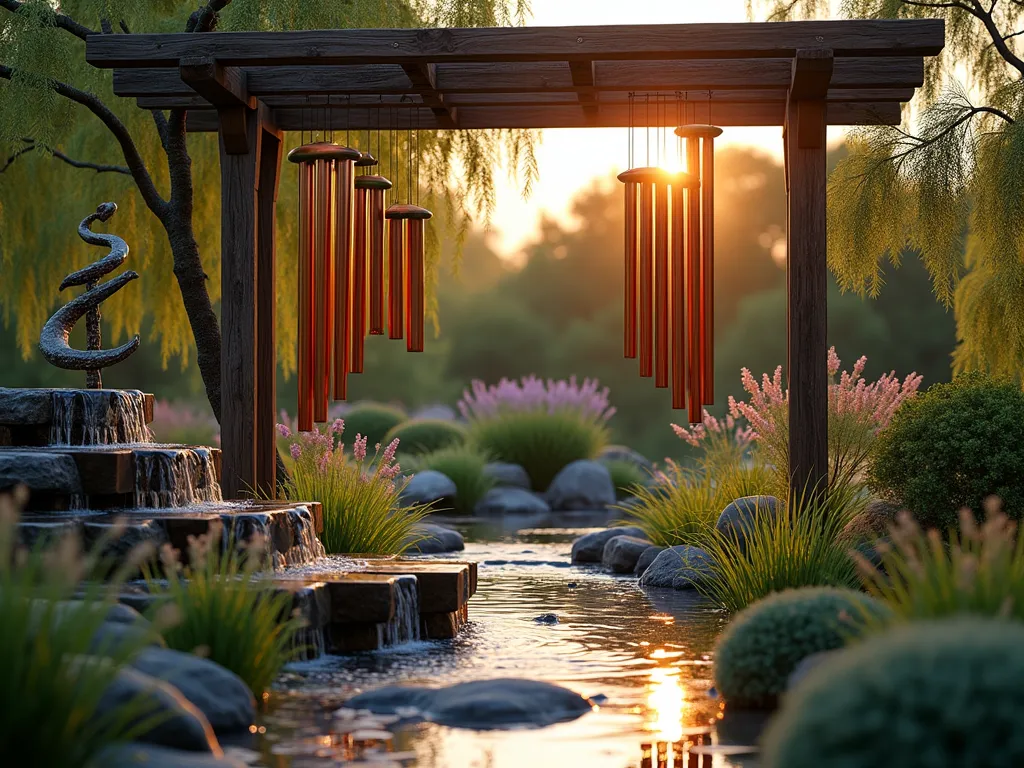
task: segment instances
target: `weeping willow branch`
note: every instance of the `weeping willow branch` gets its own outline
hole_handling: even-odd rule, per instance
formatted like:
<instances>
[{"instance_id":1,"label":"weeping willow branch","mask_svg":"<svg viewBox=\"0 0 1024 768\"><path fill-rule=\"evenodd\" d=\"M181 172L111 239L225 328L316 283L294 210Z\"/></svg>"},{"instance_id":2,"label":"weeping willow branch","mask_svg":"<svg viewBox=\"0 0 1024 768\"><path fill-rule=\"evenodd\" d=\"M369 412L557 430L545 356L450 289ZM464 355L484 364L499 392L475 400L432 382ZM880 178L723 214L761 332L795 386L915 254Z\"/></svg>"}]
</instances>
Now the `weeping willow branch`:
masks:
<instances>
[{"instance_id":1,"label":"weeping willow branch","mask_svg":"<svg viewBox=\"0 0 1024 768\"><path fill-rule=\"evenodd\" d=\"M68 16L60 13L54 13L52 17L55 25L56 26L69 32L84 41L88 35L97 34L95 31L79 23ZM14 13L18 12L26 3L16 0L0 0L0 6Z\"/></svg>"},{"instance_id":2,"label":"weeping willow branch","mask_svg":"<svg viewBox=\"0 0 1024 768\"><path fill-rule=\"evenodd\" d=\"M1024 76L1024 61L1013 53L995 22L991 11L984 9L978 0L971 0L973 8L964 8L967 12L979 19L985 27L991 38L996 49L1005 61L1017 70L1020 74Z\"/></svg>"},{"instance_id":3,"label":"weeping willow branch","mask_svg":"<svg viewBox=\"0 0 1024 768\"><path fill-rule=\"evenodd\" d=\"M81 90L61 81L49 80L48 84L50 88L60 95L87 108L102 121L111 132L120 145L130 174L136 183L145 202L150 209L158 218L163 216L167 209L167 204L159 194L140 154L127 128L119 118L95 95ZM12 79L15 73L13 69L4 65L0 65L0 78Z\"/></svg>"},{"instance_id":4,"label":"weeping willow branch","mask_svg":"<svg viewBox=\"0 0 1024 768\"><path fill-rule=\"evenodd\" d=\"M123 166L96 163L74 159L59 150L38 142L30 138L21 139L28 145L14 153L0 169L1 174L20 156L36 149L42 149L48 152L54 157L75 168L92 170L98 173L105 173L109 172L132 175L127 167Z\"/></svg>"}]
</instances>

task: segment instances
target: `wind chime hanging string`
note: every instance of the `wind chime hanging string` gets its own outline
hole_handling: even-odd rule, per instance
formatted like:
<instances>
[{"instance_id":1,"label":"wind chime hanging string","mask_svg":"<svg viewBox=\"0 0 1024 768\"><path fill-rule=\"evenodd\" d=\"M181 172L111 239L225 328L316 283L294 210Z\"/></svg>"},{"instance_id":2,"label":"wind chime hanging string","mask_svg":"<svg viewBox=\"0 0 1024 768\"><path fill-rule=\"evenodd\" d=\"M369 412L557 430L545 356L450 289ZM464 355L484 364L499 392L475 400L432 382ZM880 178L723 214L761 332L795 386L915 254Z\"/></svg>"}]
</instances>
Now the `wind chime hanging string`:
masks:
<instances>
[{"instance_id":1,"label":"wind chime hanging string","mask_svg":"<svg viewBox=\"0 0 1024 768\"><path fill-rule=\"evenodd\" d=\"M414 193L418 200L419 170L419 130L415 131L415 147L413 142L412 115L410 119L407 141L408 163L407 204L392 204L384 215L389 222L389 264L390 268L389 283L389 337L402 338L401 320L404 313L407 352L422 352L424 347L425 301L425 221L432 217L432 212L413 203ZM414 113L418 124L418 107L412 107L410 111ZM397 305L402 301L404 293L404 306ZM414 164L415 168L415 185L413 178Z\"/></svg>"},{"instance_id":2,"label":"wind chime hanging string","mask_svg":"<svg viewBox=\"0 0 1024 768\"><path fill-rule=\"evenodd\" d=\"M310 432L315 422L326 422L330 393L330 381L335 340L336 302L341 298L336 295L335 269L338 259L339 239L335 231L344 233L350 224L345 220L347 208L342 201L349 189L344 183L346 172L351 180L351 163L361 155L357 150L337 145L323 136L321 141L305 143L289 152L288 160L299 165L299 274L298 429Z\"/></svg>"},{"instance_id":3,"label":"wind chime hanging string","mask_svg":"<svg viewBox=\"0 0 1024 768\"><path fill-rule=\"evenodd\" d=\"M699 178L699 196L696 187L688 192L686 205L687 237L687 260L690 303L689 320L689 339L690 375L688 381L689 399L688 417L691 423L701 422L703 406L714 402L714 140L723 130L713 125L693 123L676 128L675 134L686 141L686 170ZM708 116L710 122L711 102L709 91L708 98Z\"/></svg>"}]
</instances>

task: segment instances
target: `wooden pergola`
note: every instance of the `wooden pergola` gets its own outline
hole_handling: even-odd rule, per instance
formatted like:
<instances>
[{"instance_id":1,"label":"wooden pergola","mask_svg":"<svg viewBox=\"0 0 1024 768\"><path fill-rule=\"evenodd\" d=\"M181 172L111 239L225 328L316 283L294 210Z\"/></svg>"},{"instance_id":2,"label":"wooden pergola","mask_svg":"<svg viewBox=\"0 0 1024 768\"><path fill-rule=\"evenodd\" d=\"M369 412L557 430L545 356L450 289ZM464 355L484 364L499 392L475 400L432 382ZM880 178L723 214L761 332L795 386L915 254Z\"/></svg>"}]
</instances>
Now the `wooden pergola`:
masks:
<instances>
[{"instance_id":1,"label":"wooden pergola","mask_svg":"<svg viewBox=\"0 0 1024 768\"><path fill-rule=\"evenodd\" d=\"M902 106L924 82L924 57L939 54L945 42L942 20L850 20L762 23L448 29L381 29L235 33L95 35L87 40L87 62L114 71L114 92L150 109L188 108L189 131L219 131L222 180L222 420L223 486L226 498L251 490L275 491L275 214L284 130L377 129L382 108L389 110L390 127L450 130L505 128L623 127L630 124L629 93L666 93L690 102L695 119L723 126L783 126L788 202L788 379L790 390L790 468L795 488L818 482L827 470L826 267L826 125L899 124ZM633 125L676 125L675 109L634 112ZM331 109L309 109L330 99Z\"/></svg>"}]
</instances>

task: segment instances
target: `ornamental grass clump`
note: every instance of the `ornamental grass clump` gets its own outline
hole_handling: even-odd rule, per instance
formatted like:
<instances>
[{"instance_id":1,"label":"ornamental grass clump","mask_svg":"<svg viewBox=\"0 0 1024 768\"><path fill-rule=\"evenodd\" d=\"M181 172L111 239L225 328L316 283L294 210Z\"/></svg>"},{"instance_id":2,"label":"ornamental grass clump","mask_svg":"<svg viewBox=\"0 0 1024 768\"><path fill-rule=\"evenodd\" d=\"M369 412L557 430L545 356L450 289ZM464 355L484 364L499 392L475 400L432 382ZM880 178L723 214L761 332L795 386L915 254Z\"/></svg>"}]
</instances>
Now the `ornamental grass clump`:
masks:
<instances>
[{"instance_id":1,"label":"ornamental grass clump","mask_svg":"<svg viewBox=\"0 0 1024 768\"><path fill-rule=\"evenodd\" d=\"M924 527L945 531L957 524L959 509L966 507L980 513L985 499L991 495L999 496L1008 515L1016 519L1024 517L1024 395L1018 383L993 379L980 373L958 375L951 383L936 384L901 408L887 428L881 432L871 459L869 482L874 492L902 509L909 510Z\"/></svg>"},{"instance_id":2,"label":"ornamental grass clump","mask_svg":"<svg viewBox=\"0 0 1024 768\"><path fill-rule=\"evenodd\" d=\"M515 382L505 379L490 387L477 380L459 402L459 410L469 423L469 441L495 460L518 464L524 467L535 490L546 490L557 473L572 461L595 458L609 440L607 423L615 411L609 404L607 388L601 389L597 380L586 379L580 386L575 379L544 382L532 375Z\"/></svg>"},{"instance_id":3,"label":"ornamental grass clump","mask_svg":"<svg viewBox=\"0 0 1024 768\"><path fill-rule=\"evenodd\" d=\"M893 372L869 384L862 376L867 357L859 358L851 371L840 372L841 361L832 347L828 353L828 424L829 486L834 487L863 482L869 457L877 435L888 425L901 405L914 396L921 382L921 376L911 373L901 382ZM748 369L741 369L743 385L750 397L748 401L738 402L730 396L729 403L730 415L743 417L751 424L753 438L763 459L777 470L778 495L784 495L789 485L789 390L783 388L782 366L778 366L771 378L764 373L759 384Z\"/></svg>"},{"instance_id":4,"label":"ornamental grass clump","mask_svg":"<svg viewBox=\"0 0 1024 768\"><path fill-rule=\"evenodd\" d=\"M466 442L467 434L466 428L458 422L442 419L425 419L413 419L400 424L389 431L382 442L387 444L396 439L400 440L402 456L427 454L454 445L461 445Z\"/></svg>"},{"instance_id":5,"label":"ornamental grass clump","mask_svg":"<svg viewBox=\"0 0 1024 768\"><path fill-rule=\"evenodd\" d=\"M781 591L758 601L736 615L728 625L716 644L714 673L715 685L729 706L743 708L771 708L786 689L789 677L802 660L814 654L841 648L851 639L864 632L864 615L884 612L884 608L858 590L829 587L812 587Z\"/></svg>"},{"instance_id":6,"label":"ornamental grass clump","mask_svg":"<svg viewBox=\"0 0 1024 768\"><path fill-rule=\"evenodd\" d=\"M477 503L495 484L495 480L484 472L489 458L471 445L453 445L415 458L410 462L414 471L433 470L441 473L453 481L457 490L453 503L453 512L462 515L471 515Z\"/></svg>"},{"instance_id":7,"label":"ornamental grass clump","mask_svg":"<svg viewBox=\"0 0 1024 768\"><path fill-rule=\"evenodd\" d=\"M342 419L336 419L327 429L292 434L286 425L278 424L279 433L290 440L289 452L294 464L286 490L288 498L298 501L317 501L323 505L323 531L319 536L328 554L401 554L418 540L415 533L417 525L430 511L429 506L415 505L403 508L400 496L410 479L401 477L401 468L394 458L399 442L396 438L382 450L379 442L372 457L367 454L367 439L358 433L353 443L351 455L347 455L341 438L346 426Z\"/></svg>"},{"instance_id":8,"label":"ornamental grass clump","mask_svg":"<svg viewBox=\"0 0 1024 768\"><path fill-rule=\"evenodd\" d=\"M946 617L964 614L1024 621L1024 537L1019 536L1017 524L1000 511L998 499L988 499L986 522L979 524L970 510L962 510L959 529L950 531L946 539L935 529L924 531L908 513L903 513L891 530L889 541L875 545L881 559L881 571L860 555L856 556L866 590L890 608L892 621L909 621Z\"/></svg>"},{"instance_id":9,"label":"ornamental grass clump","mask_svg":"<svg viewBox=\"0 0 1024 768\"><path fill-rule=\"evenodd\" d=\"M118 635L116 642L96 641L129 568L135 570L145 552L141 549L126 567L111 574L109 582L82 585L81 579L98 569L97 547L90 553L83 552L78 537L69 536L28 550L17 543L17 516L26 494L18 492L17 496L0 493L0 656L0 737L5 765L77 768L94 765L93 759L107 745L132 739L164 722L156 701L145 696L131 698L98 714L99 703L119 672L150 640L146 633ZM69 608L72 598L78 603Z\"/></svg>"},{"instance_id":10,"label":"ornamental grass clump","mask_svg":"<svg viewBox=\"0 0 1024 768\"><path fill-rule=\"evenodd\" d=\"M1024 707L1024 626L1016 622L963 617L947 620L914 622L868 638L838 652L813 670L783 699L783 704L762 738L761 763L766 768L877 768L885 765L904 768L1008 768L1024 765L1024 732L1020 720Z\"/></svg>"},{"instance_id":11,"label":"ornamental grass clump","mask_svg":"<svg viewBox=\"0 0 1024 768\"><path fill-rule=\"evenodd\" d=\"M806 493L774 507L758 507L740 530L728 535L712 528L694 542L712 558L713 577L700 584L697 588L710 599L731 612L739 611L773 593L793 588L819 586L826 587L857 588L860 582L851 549L854 543L843 533L847 523L863 509L867 500L856 485L841 485L816 493Z\"/></svg>"},{"instance_id":12,"label":"ornamental grass clump","mask_svg":"<svg viewBox=\"0 0 1024 768\"><path fill-rule=\"evenodd\" d=\"M365 438L370 446L379 443L387 445L386 436L388 432L407 420L406 414L400 409L394 406L378 403L359 403L344 413L344 421L349 430L349 434L359 434Z\"/></svg>"},{"instance_id":13,"label":"ornamental grass clump","mask_svg":"<svg viewBox=\"0 0 1024 768\"><path fill-rule=\"evenodd\" d=\"M250 687L257 700L261 700L284 665L299 653L295 640L304 622L292 614L292 593L277 588L266 571L266 544L258 535L241 548L233 536L223 537L220 524L213 524L204 535L188 538L188 563L183 566L179 554L166 544L160 553L162 568L159 577L151 569L146 575L147 588L155 598L153 611L163 611L171 606L178 620L162 632L168 648L204 657L235 673Z\"/></svg>"}]
</instances>

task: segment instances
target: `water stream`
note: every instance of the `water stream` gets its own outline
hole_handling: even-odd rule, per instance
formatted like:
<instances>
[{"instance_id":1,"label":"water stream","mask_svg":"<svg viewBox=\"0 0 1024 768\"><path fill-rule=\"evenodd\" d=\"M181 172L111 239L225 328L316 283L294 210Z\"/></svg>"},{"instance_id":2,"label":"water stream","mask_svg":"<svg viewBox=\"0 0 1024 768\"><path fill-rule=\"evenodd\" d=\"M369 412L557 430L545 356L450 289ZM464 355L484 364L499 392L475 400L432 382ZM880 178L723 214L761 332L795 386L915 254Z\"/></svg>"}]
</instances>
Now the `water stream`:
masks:
<instances>
[{"instance_id":1,"label":"water stream","mask_svg":"<svg viewBox=\"0 0 1024 768\"><path fill-rule=\"evenodd\" d=\"M711 693L711 651L725 617L692 593L668 591L642 593L633 578L615 577L593 568L569 567L569 545L581 530L544 528L504 531L475 527L469 530L467 549L458 556L480 562L478 593L470 603L470 625L453 641L415 641L378 652L326 657L292 665L277 685L271 708L256 728L254 764L284 768L338 765L509 768L628 768L753 768L752 759L721 754L681 757L684 742L698 738L713 746L733 739L723 726L721 702ZM395 683L435 686L511 675L559 683L587 696L607 696L600 708L574 721L536 730L474 732L424 723L406 726L382 722L389 738L358 740L331 714L355 693Z\"/></svg>"},{"instance_id":2,"label":"water stream","mask_svg":"<svg viewBox=\"0 0 1024 768\"><path fill-rule=\"evenodd\" d=\"M142 448L134 448L136 473L135 482L135 507L140 508L173 508L222 500L221 490L216 478L216 471L211 451L205 448L153 445Z\"/></svg>"},{"instance_id":3,"label":"water stream","mask_svg":"<svg viewBox=\"0 0 1024 768\"><path fill-rule=\"evenodd\" d=\"M52 417L50 429L50 443L54 445L81 445L88 446L151 442L152 436L145 419L145 395L137 390L58 390L52 392Z\"/></svg>"}]
</instances>

